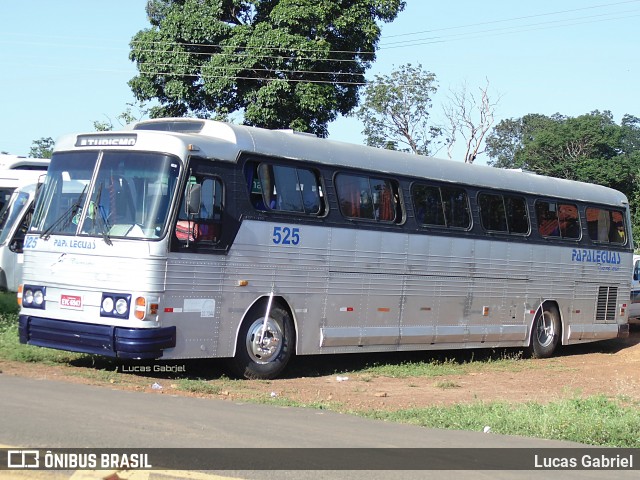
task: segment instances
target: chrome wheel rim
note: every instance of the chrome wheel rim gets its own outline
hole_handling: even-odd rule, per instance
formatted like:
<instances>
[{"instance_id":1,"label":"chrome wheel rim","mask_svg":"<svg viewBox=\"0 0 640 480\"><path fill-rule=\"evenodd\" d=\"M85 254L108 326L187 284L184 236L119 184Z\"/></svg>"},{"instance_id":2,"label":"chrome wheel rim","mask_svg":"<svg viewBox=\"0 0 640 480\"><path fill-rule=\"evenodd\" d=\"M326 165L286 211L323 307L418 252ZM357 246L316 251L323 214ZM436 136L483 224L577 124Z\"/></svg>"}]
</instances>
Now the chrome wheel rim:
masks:
<instances>
[{"instance_id":1,"label":"chrome wheel rim","mask_svg":"<svg viewBox=\"0 0 640 480\"><path fill-rule=\"evenodd\" d=\"M537 339L539 344L543 347L549 346L553 342L555 334L555 330L553 318L548 312L543 312L537 327Z\"/></svg>"},{"instance_id":2,"label":"chrome wheel rim","mask_svg":"<svg viewBox=\"0 0 640 480\"><path fill-rule=\"evenodd\" d=\"M248 354L253 361L259 364L265 364L271 362L278 356L282 349L284 336L282 330L278 324L271 318L267 319L265 332L263 336L264 318L261 318L254 321L248 331L246 339L246 346Z\"/></svg>"}]
</instances>

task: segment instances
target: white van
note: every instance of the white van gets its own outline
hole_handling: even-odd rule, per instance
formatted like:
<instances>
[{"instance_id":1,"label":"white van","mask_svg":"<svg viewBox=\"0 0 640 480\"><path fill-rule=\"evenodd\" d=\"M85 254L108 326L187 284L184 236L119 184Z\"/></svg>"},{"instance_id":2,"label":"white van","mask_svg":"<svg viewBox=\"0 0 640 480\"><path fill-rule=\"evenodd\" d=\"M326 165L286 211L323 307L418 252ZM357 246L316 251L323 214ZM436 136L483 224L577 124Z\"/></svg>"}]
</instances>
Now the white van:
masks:
<instances>
[{"instance_id":1,"label":"white van","mask_svg":"<svg viewBox=\"0 0 640 480\"><path fill-rule=\"evenodd\" d=\"M633 268L631 290L631 297L628 311L629 315L629 324L640 324L640 255L633 255Z\"/></svg>"},{"instance_id":2,"label":"white van","mask_svg":"<svg viewBox=\"0 0 640 480\"><path fill-rule=\"evenodd\" d=\"M0 212L0 290L17 291L22 275L23 259L23 248L24 238L29 226L34 207L35 196L38 188L37 184L30 184L15 189Z\"/></svg>"}]
</instances>

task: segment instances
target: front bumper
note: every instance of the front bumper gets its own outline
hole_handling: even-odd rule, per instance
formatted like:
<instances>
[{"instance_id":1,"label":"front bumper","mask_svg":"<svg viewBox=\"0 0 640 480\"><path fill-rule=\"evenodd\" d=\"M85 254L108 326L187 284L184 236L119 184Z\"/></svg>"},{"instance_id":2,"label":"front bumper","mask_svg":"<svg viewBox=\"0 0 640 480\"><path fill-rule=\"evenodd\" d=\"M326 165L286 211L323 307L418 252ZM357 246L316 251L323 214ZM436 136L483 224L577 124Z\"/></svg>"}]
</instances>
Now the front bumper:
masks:
<instances>
[{"instance_id":1,"label":"front bumper","mask_svg":"<svg viewBox=\"0 0 640 480\"><path fill-rule=\"evenodd\" d=\"M28 315L19 315L19 329L20 343L69 351L107 356L128 359L157 359L162 357L164 349L173 348L176 344L176 326L171 327L142 329L136 328L128 328L51 319Z\"/></svg>"}]
</instances>

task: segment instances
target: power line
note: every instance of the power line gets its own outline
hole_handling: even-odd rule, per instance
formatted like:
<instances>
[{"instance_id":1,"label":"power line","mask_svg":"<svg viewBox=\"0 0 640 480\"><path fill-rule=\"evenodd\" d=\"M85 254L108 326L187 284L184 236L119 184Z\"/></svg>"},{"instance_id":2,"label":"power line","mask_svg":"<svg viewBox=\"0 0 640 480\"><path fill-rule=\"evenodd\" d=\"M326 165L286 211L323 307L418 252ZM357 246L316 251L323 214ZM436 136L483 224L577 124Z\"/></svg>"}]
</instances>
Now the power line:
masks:
<instances>
[{"instance_id":1,"label":"power line","mask_svg":"<svg viewBox=\"0 0 640 480\"><path fill-rule=\"evenodd\" d=\"M549 16L628 4L638 4L640 0L627 0L625 1L601 4L573 9L494 20L461 25L386 36L386 38L392 38L403 37L488 25ZM381 43L379 50L415 46L415 42L425 40L432 40L441 43L449 40L449 37L467 36L496 31L496 29L489 29L476 32L438 36L434 38L407 40L395 42ZM213 48L225 49L230 48L248 50L256 49L267 50L286 50L281 47L253 46L234 46L222 44L213 44L170 42L144 42L166 46L171 45L184 47ZM571 22L588 18L601 17L607 15L618 15L622 13L633 13L634 11L606 13L585 17L570 18L526 25L520 25L503 27L503 29L528 27L534 25L546 25L563 22ZM327 50L311 48L295 49L297 53L313 52L358 55L376 55L374 51ZM94 48L108 49L111 47L105 47L103 42L99 47L76 43L72 45L35 42L21 42L25 45L47 46L52 47ZM217 55L243 55L237 52L216 52ZM211 55L211 52L189 52L193 55ZM77 42L78 38L63 36L52 37L53 38L71 39ZM329 61L354 61L350 59L333 58ZM142 52L156 52L156 49L147 49ZM320 60L311 57L305 58L297 58L307 60ZM618 17L611 19L602 19L604 21L629 17ZM266 55L262 58L274 58L274 56ZM1 40L0 43L10 43ZM130 43L137 43L135 40Z\"/></svg>"},{"instance_id":2,"label":"power line","mask_svg":"<svg viewBox=\"0 0 640 480\"><path fill-rule=\"evenodd\" d=\"M515 31L505 32L514 34L524 31L538 30L542 28L531 29L527 27L544 27L555 28L580 24L623 19L629 18L629 15L606 18L602 17L640 12L639 9L608 13L602 13L593 15L571 18L545 21L529 24L510 26L473 32L456 33L445 35L440 35L425 39L404 40L395 42L381 43L378 50L408 47L423 44L414 42L429 40L433 43L442 43L462 37L477 38L478 34L497 32L516 29ZM220 49L220 52L183 52L193 55L201 55L205 56L218 55L249 56L249 53L241 53L236 50L244 51L259 50L286 51L287 48L279 47L217 44L197 43L165 42L161 41L141 42L132 41L132 44L139 43L154 45L205 48ZM476 26L488 25L515 20L554 15L561 13L572 12L614 5L640 2L640 0L628 0L628 1L549 13L464 25L388 36L387 38L391 38L465 28ZM316 52L329 54L370 55L374 56L377 52L340 50L330 50L307 48L289 49L299 54ZM301 60L332 61L355 61L351 59L329 58L323 59L318 59L311 57L298 57L292 56L288 57L268 55L264 55L260 58L293 58ZM153 49L144 49L140 52L154 53L159 50ZM577 21L593 19L600 19L576 23ZM224 52L225 48L235 50L232 52Z\"/></svg>"},{"instance_id":3,"label":"power line","mask_svg":"<svg viewBox=\"0 0 640 480\"><path fill-rule=\"evenodd\" d=\"M468 32L460 34L452 34L442 37L409 40L401 42L397 45L386 47L386 49L403 48L438 43L443 43L448 41L470 39L486 34L497 35L515 33L510 31L505 31L508 27L474 32ZM602 19L601 17L608 14L600 14L577 18L572 20L573 23L567 24L568 20L555 20L547 22L541 22L520 26L521 31L530 31L551 28L559 28L564 26L628 18L639 15L627 15L623 17L619 17ZM267 60L275 60L282 61L289 60L321 62L355 62L358 60L350 59L320 58L307 57L263 55L252 55L248 53L226 52L221 52L213 54L240 57L249 57ZM279 69L255 68L251 66L238 65L237 68L243 70L286 73L340 75L354 75L354 73L348 72L315 71L309 70ZM158 64L151 62L139 62L138 66L146 65L157 66L170 66L178 68L202 69L204 65L173 64L163 63ZM173 52L191 56L203 55L214 56L210 53L190 52ZM206 66L218 70L232 69L234 66ZM143 52L154 54L157 50L142 50ZM639 10L626 11L618 13L634 13ZM562 21L563 25L556 25ZM344 50L340 53L349 53ZM276 50L276 47L269 47ZM210 47L214 45L206 45Z\"/></svg>"},{"instance_id":4,"label":"power line","mask_svg":"<svg viewBox=\"0 0 640 480\"><path fill-rule=\"evenodd\" d=\"M468 40L479 38L484 38L490 36L508 35L513 34L531 31L544 30L555 28L561 28L571 26L615 20L632 18L640 16L640 10L633 10L625 13L633 13L638 12L637 14L596 20L587 20L594 17L584 17L572 20L563 20L534 24L522 25L518 31L507 31L509 27L457 34L452 34L445 37L433 37L402 42L398 45L390 44L391 46L380 47L380 50L386 50L449 42L453 41ZM561 25L551 25L549 24L563 22L565 22Z\"/></svg>"},{"instance_id":5,"label":"power line","mask_svg":"<svg viewBox=\"0 0 640 480\"><path fill-rule=\"evenodd\" d=\"M141 72L141 73L157 75L177 76L181 76L199 78L215 78L241 80L251 80L267 82L280 81L286 82L305 83L327 84L340 85L366 85L368 82L337 81L333 80L324 80L300 79L273 77L255 77L251 76L229 75L194 74L182 73L184 74L177 74L173 72Z\"/></svg>"},{"instance_id":6,"label":"power line","mask_svg":"<svg viewBox=\"0 0 640 480\"><path fill-rule=\"evenodd\" d=\"M522 16L490 21L479 22L457 26L413 32L391 35L387 36L387 38L416 35L441 31L466 28L507 22L517 20L521 20L568 13L599 8L614 6L624 4L635 3L639 3L640 0L626 0L626 1L596 5L567 10Z\"/></svg>"},{"instance_id":7,"label":"power line","mask_svg":"<svg viewBox=\"0 0 640 480\"><path fill-rule=\"evenodd\" d=\"M351 76L362 75L362 73L354 72L321 71L317 70L306 70L279 68L267 68L243 67L239 66L236 68L227 65L223 66L212 66L204 64L197 65L179 64L164 63L142 62L137 64L139 68L149 66L153 68L156 67L170 67L178 69L182 68L191 70L196 69L198 70L209 69L220 71L221 70L235 70L256 72L277 73L304 74L326 75L347 76ZM173 73L176 75L181 75L178 73Z\"/></svg>"},{"instance_id":8,"label":"power line","mask_svg":"<svg viewBox=\"0 0 640 480\"><path fill-rule=\"evenodd\" d=\"M508 26L471 32L455 33L419 39L411 39L381 44L379 51L464 40L494 35L515 34L527 31L555 28L562 28L567 26L636 17L639 10L630 10L625 12L604 13L558 20L552 20L510 27ZM317 63L322 62L330 63L370 61L366 59L320 58L291 55L253 55L236 51L232 52L205 52L173 51L172 54L182 54L190 57L220 55L229 55L237 58L248 57L270 60L284 61L291 60ZM389 36L386 38L404 37L427 33L501 23L524 19L535 18L620 5L640 3L640 0L628 0L620 2L610 3L568 10L531 15L444 28ZM253 49L270 50L286 50L280 47L231 46L220 44L205 44L170 42L148 42L152 44L186 47L230 49L241 49L246 52ZM327 75L358 75L357 73L302 70L274 69L245 67L239 66L242 70L288 73ZM303 49L295 49L297 53L314 52L359 55L375 55L375 52L350 51L343 50ZM149 62L140 62L137 66L151 65L155 67L174 66L169 64L157 64ZM181 75L176 73L166 72L144 72L148 74L169 75ZM143 49L141 53L157 54L161 51L154 49ZM238 76L228 78L264 80L259 77ZM202 69L203 65L177 65L181 67ZM230 67L208 66L207 68L225 69ZM221 78L223 75L207 75L211 78ZM628 14L622 17L610 17L623 13ZM73 48L84 47L81 45L72 45ZM317 83L331 83L327 81L317 81ZM43 45L39 43L24 43L26 44ZM357 82L346 82L350 84L360 84ZM67 47L71 45L57 45ZM90 46L84 48L96 48Z\"/></svg>"}]
</instances>

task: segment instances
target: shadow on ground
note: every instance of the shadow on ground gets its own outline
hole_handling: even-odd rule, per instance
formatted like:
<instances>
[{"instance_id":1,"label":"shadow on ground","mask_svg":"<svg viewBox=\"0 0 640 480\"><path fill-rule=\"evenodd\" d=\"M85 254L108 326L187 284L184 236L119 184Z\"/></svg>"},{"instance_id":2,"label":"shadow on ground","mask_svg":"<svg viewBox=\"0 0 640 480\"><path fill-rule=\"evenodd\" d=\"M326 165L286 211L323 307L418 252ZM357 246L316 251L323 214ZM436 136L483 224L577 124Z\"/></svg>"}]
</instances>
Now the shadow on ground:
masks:
<instances>
[{"instance_id":1,"label":"shadow on ground","mask_svg":"<svg viewBox=\"0 0 640 480\"><path fill-rule=\"evenodd\" d=\"M513 348L483 349L370 353L356 354L313 355L293 357L281 378L319 377L347 372L357 372L377 365L399 365L418 362L463 364L471 362L487 362L504 359L516 359L525 357L523 349ZM87 355L68 363L73 366L105 371L126 373L148 378L167 379L189 379L212 380L229 377L226 359L190 359L184 360L122 361L105 357ZM613 354L640 343L640 328L634 325L629 337L625 339L615 339L561 347L556 356L581 355L596 353Z\"/></svg>"}]
</instances>

